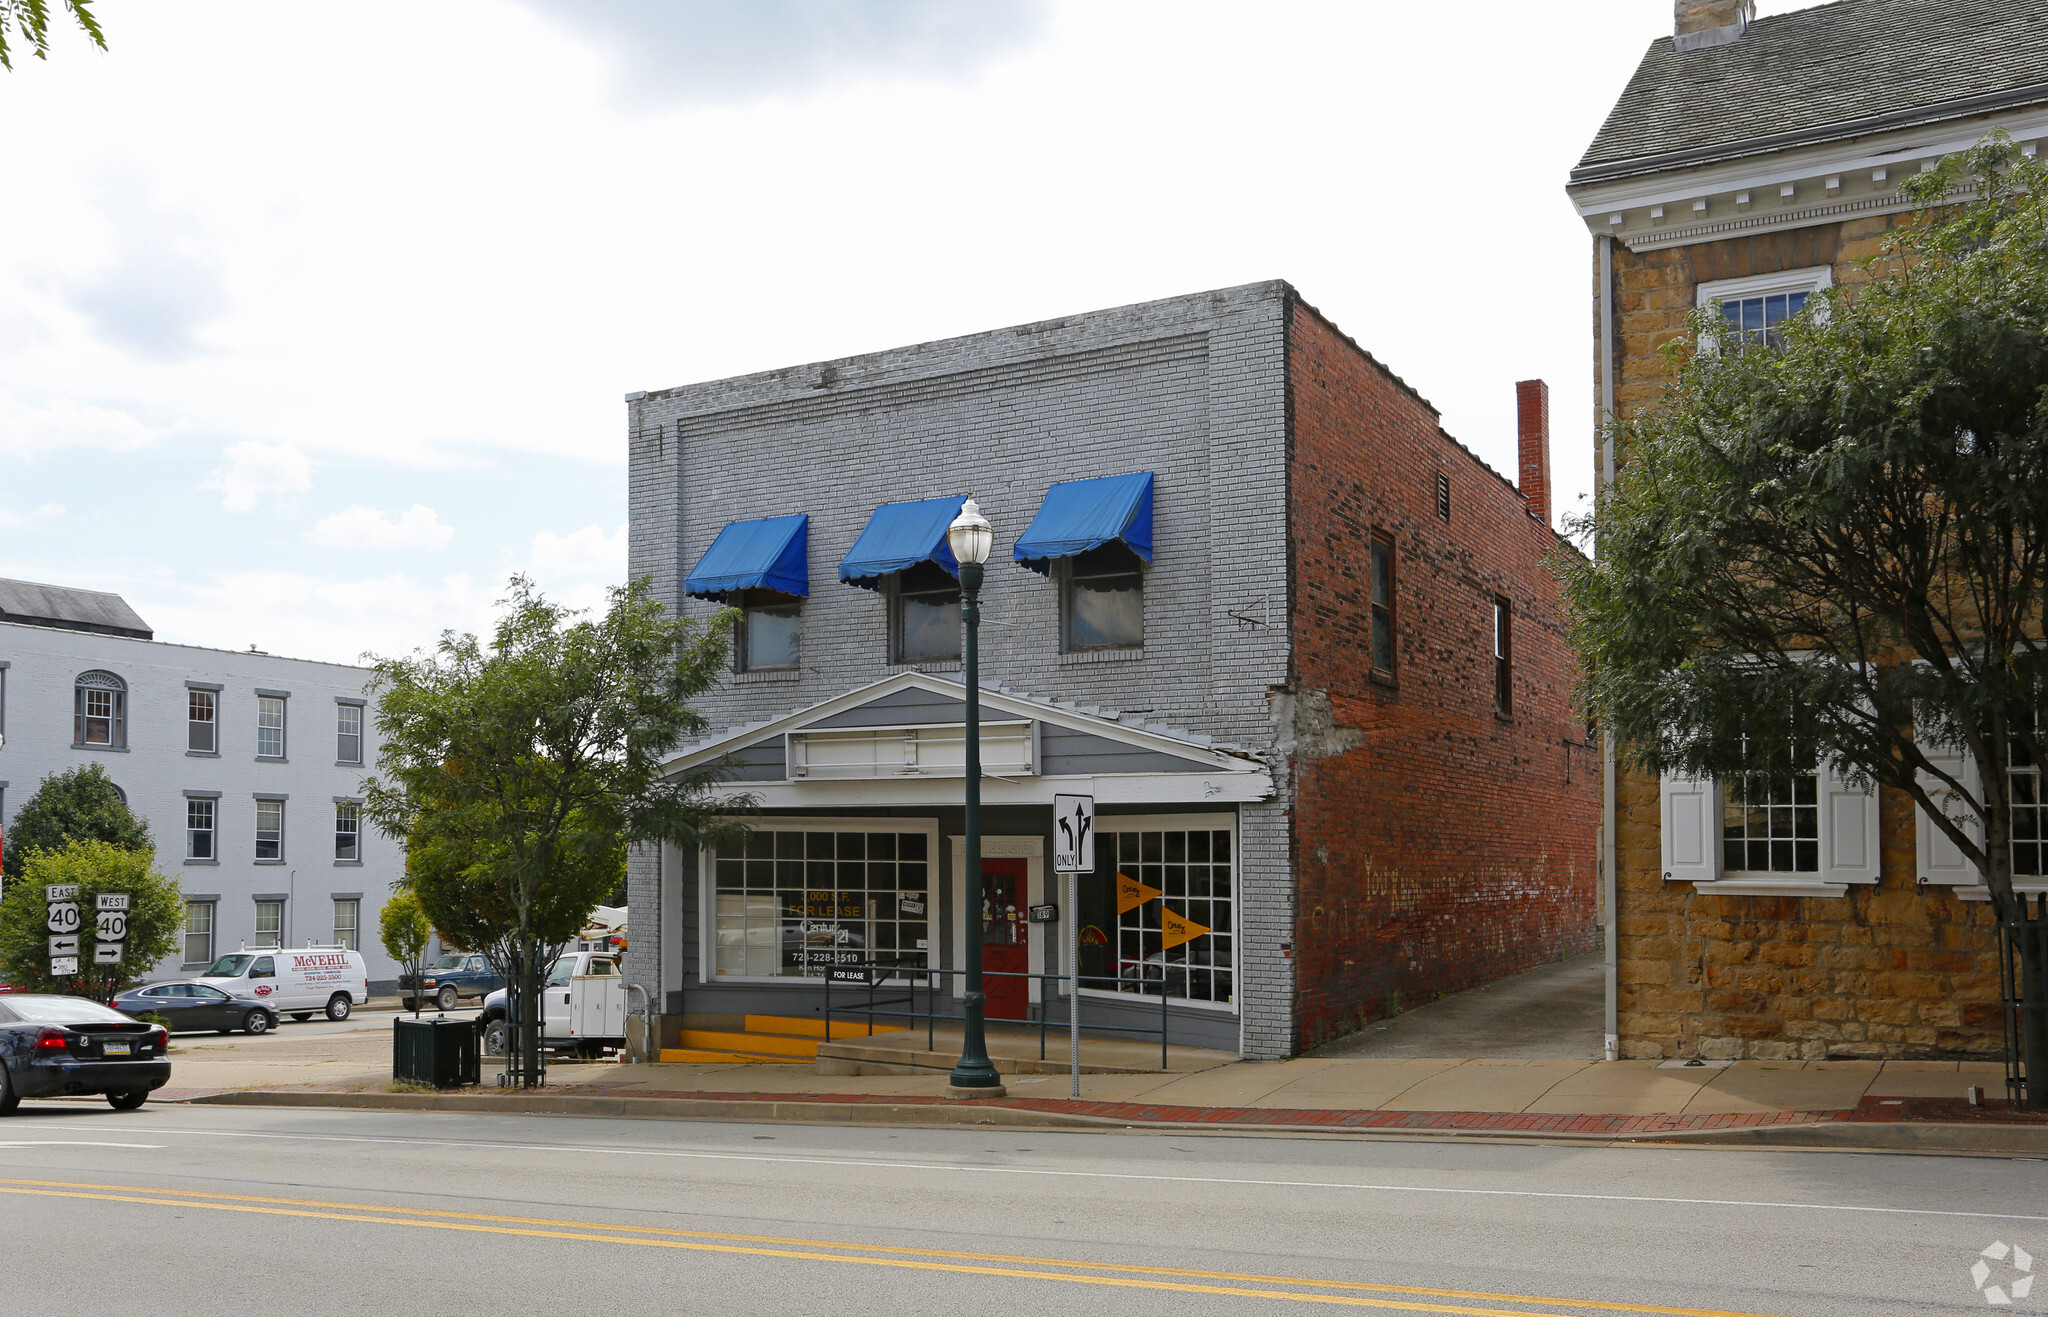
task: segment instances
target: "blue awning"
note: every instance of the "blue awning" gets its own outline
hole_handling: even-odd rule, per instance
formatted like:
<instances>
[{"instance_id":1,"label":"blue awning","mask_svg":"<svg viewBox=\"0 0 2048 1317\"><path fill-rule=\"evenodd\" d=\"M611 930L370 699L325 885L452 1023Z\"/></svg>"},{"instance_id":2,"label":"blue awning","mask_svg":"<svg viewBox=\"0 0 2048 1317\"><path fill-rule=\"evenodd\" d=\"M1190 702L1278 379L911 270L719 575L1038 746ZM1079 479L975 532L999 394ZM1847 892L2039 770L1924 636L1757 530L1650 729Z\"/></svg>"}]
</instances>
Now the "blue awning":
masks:
<instances>
[{"instance_id":1,"label":"blue awning","mask_svg":"<svg viewBox=\"0 0 2048 1317\"><path fill-rule=\"evenodd\" d=\"M1153 472L1145 472L1052 484L1032 523L1014 545L1013 558L1018 562L1044 575L1049 572L1051 560L1075 556L1114 541L1121 541L1148 563L1152 560Z\"/></svg>"},{"instance_id":2,"label":"blue awning","mask_svg":"<svg viewBox=\"0 0 2048 1317\"><path fill-rule=\"evenodd\" d=\"M808 596L807 513L785 516L733 522L726 524L686 578L684 593L693 598L723 600L730 594L760 587L798 596Z\"/></svg>"},{"instance_id":3,"label":"blue awning","mask_svg":"<svg viewBox=\"0 0 2048 1317\"><path fill-rule=\"evenodd\" d=\"M957 577L959 567L947 541L947 530L966 500L962 496L893 503L878 507L837 569L840 581L869 589L876 589L882 576L905 570L929 559Z\"/></svg>"}]
</instances>

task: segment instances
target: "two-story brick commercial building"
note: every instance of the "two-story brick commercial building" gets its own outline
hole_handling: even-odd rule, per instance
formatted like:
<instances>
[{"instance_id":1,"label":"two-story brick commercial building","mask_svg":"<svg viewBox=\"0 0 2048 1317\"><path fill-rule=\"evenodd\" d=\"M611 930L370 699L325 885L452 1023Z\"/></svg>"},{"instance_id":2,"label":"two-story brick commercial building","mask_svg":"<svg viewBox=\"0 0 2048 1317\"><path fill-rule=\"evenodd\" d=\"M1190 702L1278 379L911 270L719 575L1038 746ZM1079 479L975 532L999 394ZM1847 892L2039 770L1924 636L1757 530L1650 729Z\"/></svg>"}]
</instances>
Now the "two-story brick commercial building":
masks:
<instances>
[{"instance_id":1,"label":"two-story brick commercial building","mask_svg":"<svg viewBox=\"0 0 2048 1317\"><path fill-rule=\"evenodd\" d=\"M1547 406L1540 382L1524 384L1524 489L1518 490L1442 431L1433 408L1284 284L1273 281L629 397L631 570L683 611L743 610L732 671L705 700L718 733L678 752L679 765L728 757L760 808L751 842L726 854L647 853L632 861L629 975L653 990L671 1036L683 1021L815 1010L823 965L850 959L953 968L966 912L982 909L988 969L1056 972L1074 919L1086 1020L1157 1019L1164 990L1174 1039L1272 1058L1314 1045L1395 1009L1591 946L1597 764L1566 704L1572 675L1557 627L1546 488ZM970 492L996 526L983 603L984 860L978 901L962 879L960 596L944 532ZM1099 800L1097 866L1068 910L1050 871L1053 795L1075 790ZM1040 989L991 979L991 1018L1035 1019ZM1052 923L1026 917L1039 905L1062 906Z\"/></svg>"},{"instance_id":2,"label":"two-story brick commercial building","mask_svg":"<svg viewBox=\"0 0 2048 1317\"><path fill-rule=\"evenodd\" d=\"M1761 343L1819 289L1856 284L1889 229L1911 212L1896 183L2002 126L2031 155L2048 135L2048 25L2032 0L1850 0L1757 20L1747 0L1676 0L1674 35L1654 40L1567 186L1593 237L1595 373L1601 421L1656 404L1666 383L1662 350L1695 307L1718 303L1728 328ZM1606 794L1607 865L1616 876L1617 978L1611 1029L1627 1056L1897 1057L1995 1054L2001 1047L1989 907L1972 868L1902 794L1861 791L1821 769L1771 818L1732 806L1724 783L1615 774ZM1606 447L1597 455L1604 484L1627 458ZM2038 867L2021 889L2042 890Z\"/></svg>"},{"instance_id":3,"label":"two-story brick commercial building","mask_svg":"<svg viewBox=\"0 0 2048 1317\"><path fill-rule=\"evenodd\" d=\"M188 916L179 950L143 974L158 980L198 973L220 953L247 947L340 943L363 953L373 992L395 989L397 969L376 938L377 916L404 866L402 847L363 824L360 786L376 755L374 709L363 668L246 652L224 651L155 641L149 625L117 594L0 580L0 819L6 827L46 777L89 763L99 763L152 834L161 868L181 881Z\"/></svg>"}]
</instances>

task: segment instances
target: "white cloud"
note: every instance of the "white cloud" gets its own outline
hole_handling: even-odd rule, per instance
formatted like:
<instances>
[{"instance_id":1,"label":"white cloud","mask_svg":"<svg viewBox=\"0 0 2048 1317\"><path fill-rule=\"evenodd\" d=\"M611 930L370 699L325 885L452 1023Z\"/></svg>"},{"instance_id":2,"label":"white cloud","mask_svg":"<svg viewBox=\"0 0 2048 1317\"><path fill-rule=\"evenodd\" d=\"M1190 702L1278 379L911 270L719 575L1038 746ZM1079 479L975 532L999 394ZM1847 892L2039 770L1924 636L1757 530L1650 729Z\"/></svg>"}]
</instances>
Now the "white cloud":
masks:
<instances>
[{"instance_id":1,"label":"white cloud","mask_svg":"<svg viewBox=\"0 0 2048 1317\"><path fill-rule=\"evenodd\" d=\"M148 425L126 410L60 397L38 407L0 389L0 452L21 458L77 447L130 452L147 446L169 435L169 428Z\"/></svg>"},{"instance_id":2,"label":"white cloud","mask_svg":"<svg viewBox=\"0 0 2048 1317\"><path fill-rule=\"evenodd\" d=\"M65 510L61 505L53 503L45 503L26 514L0 508L0 529L12 529L27 526L39 521L61 517Z\"/></svg>"},{"instance_id":3,"label":"white cloud","mask_svg":"<svg viewBox=\"0 0 2048 1317\"><path fill-rule=\"evenodd\" d=\"M446 547L455 535L454 529L440 521L434 509L416 503L408 511L393 518L376 509L356 504L322 519L307 535L313 543L333 548L436 551Z\"/></svg>"},{"instance_id":4,"label":"white cloud","mask_svg":"<svg viewBox=\"0 0 2048 1317\"><path fill-rule=\"evenodd\" d=\"M531 568L537 576L547 579L597 579L609 584L623 583L625 575L627 555L626 541L627 527L622 525L608 535L600 525L592 524L562 537L544 529L534 536L529 555Z\"/></svg>"},{"instance_id":5,"label":"white cloud","mask_svg":"<svg viewBox=\"0 0 2048 1317\"><path fill-rule=\"evenodd\" d=\"M201 485L202 489L221 492L224 510L243 512L254 510L261 495L305 492L311 488L311 464L303 453L288 445L273 445L244 440L224 450L227 464L214 470Z\"/></svg>"}]
</instances>

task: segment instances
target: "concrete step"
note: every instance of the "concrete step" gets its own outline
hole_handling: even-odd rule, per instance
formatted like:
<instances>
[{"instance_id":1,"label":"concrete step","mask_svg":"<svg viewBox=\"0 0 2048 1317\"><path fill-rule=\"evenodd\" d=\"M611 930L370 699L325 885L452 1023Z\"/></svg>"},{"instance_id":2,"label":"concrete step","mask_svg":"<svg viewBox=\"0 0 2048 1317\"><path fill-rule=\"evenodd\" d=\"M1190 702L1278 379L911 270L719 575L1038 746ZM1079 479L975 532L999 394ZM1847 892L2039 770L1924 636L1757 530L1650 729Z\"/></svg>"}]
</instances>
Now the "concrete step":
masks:
<instances>
[{"instance_id":1,"label":"concrete step","mask_svg":"<svg viewBox=\"0 0 2048 1317\"><path fill-rule=\"evenodd\" d=\"M691 1048L665 1048L660 1051L659 1060L666 1063L758 1064L763 1063L789 1064L803 1064L807 1058L788 1055L754 1054L732 1051Z\"/></svg>"},{"instance_id":2,"label":"concrete step","mask_svg":"<svg viewBox=\"0 0 2048 1317\"><path fill-rule=\"evenodd\" d=\"M826 1038L825 1022L820 1019L749 1014L744 1017L746 1033L816 1038ZM904 1026L875 1026L853 1021L834 1020L831 1024L830 1039L863 1038L879 1034L905 1032Z\"/></svg>"}]
</instances>

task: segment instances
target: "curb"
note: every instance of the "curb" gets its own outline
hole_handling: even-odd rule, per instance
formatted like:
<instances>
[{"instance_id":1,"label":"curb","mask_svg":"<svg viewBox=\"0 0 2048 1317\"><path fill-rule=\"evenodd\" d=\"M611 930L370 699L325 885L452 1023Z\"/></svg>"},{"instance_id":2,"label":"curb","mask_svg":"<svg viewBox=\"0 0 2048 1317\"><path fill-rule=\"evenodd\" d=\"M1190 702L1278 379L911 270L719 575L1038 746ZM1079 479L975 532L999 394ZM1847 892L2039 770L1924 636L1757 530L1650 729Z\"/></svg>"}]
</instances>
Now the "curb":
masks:
<instances>
[{"instance_id":1,"label":"curb","mask_svg":"<svg viewBox=\"0 0 2048 1317\"><path fill-rule=\"evenodd\" d=\"M1132 1129L1184 1132L1526 1141L1596 1145L1660 1145L1826 1151L1883 1151L2048 1157L2048 1127L1926 1122L1873 1123L1824 1119L1763 1126L1659 1132L1475 1127L1330 1126L1280 1122L1219 1122L1107 1116L1025 1109L996 1102L901 1103L762 1098L617 1097L567 1093L554 1094L323 1092L254 1090L174 1099L181 1105L310 1108L774 1123L1036 1128L1099 1132Z\"/></svg>"}]
</instances>

